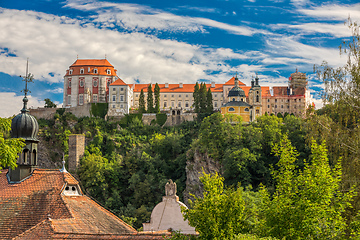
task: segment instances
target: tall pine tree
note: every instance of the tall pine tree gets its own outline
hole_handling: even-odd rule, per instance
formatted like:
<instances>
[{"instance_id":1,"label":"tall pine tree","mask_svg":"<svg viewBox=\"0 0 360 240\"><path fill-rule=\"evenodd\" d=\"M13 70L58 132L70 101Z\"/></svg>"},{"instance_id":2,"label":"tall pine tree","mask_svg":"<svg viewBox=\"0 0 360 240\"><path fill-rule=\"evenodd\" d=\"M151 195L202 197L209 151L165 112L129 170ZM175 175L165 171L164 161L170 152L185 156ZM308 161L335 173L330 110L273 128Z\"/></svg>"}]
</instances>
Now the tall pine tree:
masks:
<instances>
[{"instance_id":1,"label":"tall pine tree","mask_svg":"<svg viewBox=\"0 0 360 240\"><path fill-rule=\"evenodd\" d=\"M194 101L193 105L195 113L199 113L200 112L200 108L199 95L200 90L198 82L197 82L194 87L194 90L193 95Z\"/></svg>"},{"instance_id":2,"label":"tall pine tree","mask_svg":"<svg viewBox=\"0 0 360 240\"><path fill-rule=\"evenodd\" d=\"M160 88L157 82L154 89L154 93L155 107L155 113L160 113Z\"/></svg>"},{"instance_id":3,"label":"tall pine tree","mask_svg":"<svg viewBox=\"0 0 360 240\"><path fill-rule=\"evenodd\" d=\"M206 112L211 114L212 112L213 114L213 101L211 89L209 88L207 92L207 110Z\"/></svg>"},{"instance_id":4,"label":"tall pine tree","mask_svg":"<svg viewBox=\"0 0 360 240\"><path fill-rule=\"evenodd\" d=\"M202 83L200 87L199 96L200 113L206 113L207 111L207 88L205 83Z\"/></svg>"},{"instance_id":5,"label":"tall pine tree","mask_svg":"<svg viewBox=\"0 0 360 240\"><path fill-rule=\"evenodd\" d=\"M139 98L139 111L140 113L144 113L146 112L145 105L145 98L143 89L141 89L141 92Z\"/></svg>"},{"instance_id":6,"label":"tall pine tree","mask_svg":"<svg viewBox=\"0 0 360 240\"><path fill-rule=\"evenodd\" d=\"M149 113L153 113L154 111L154 104L153 97L152 84L149 84L148 88L147 101L147 112Z\"/></svg>"}]
</instances>

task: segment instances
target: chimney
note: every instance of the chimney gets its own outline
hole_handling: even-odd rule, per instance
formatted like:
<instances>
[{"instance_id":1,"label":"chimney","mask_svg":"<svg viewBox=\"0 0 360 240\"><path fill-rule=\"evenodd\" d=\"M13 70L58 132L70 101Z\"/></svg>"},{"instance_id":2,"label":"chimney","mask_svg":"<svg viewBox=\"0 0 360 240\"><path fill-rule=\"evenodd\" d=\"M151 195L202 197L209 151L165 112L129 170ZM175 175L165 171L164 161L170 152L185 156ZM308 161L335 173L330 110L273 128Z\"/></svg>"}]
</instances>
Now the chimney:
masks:
<instances>
[{"instance_id":1,"label":"chimney","mask_svg":"<svg viewBox=\"0 0 360 240\"><path fill-rule=\"evenodd\" d=\"M165 88L169 88L169 83L165 83Z\"/></svg>"},{"instance_id":2,"label":"chimney","mask_svg":"<svg viewBox=\"0 0 360 240\"><path fill-rule=\"evenodd\" d=\"M215 82L211 82L211 88L215 88Z\"/></svg>"},{"instance_id":3,"label":"chimney","mask_svg":"<svg viewBox=\"0 0 360 240\"><path fill-rule=\"evenodd\" d=\"M69 136L69 150L68 165L69 171L76 172L80 165L80 158L84 155L85 145L85 136L82 134L74 134Z\"/></svg>"},{"instance_id":4,"label":"chimney","mask_svg":"<svg viewBox=\"0 0 360 240\"><path fill-rule=\"evenodd\" d=\"M179 83L179 88L183 88L183 83Z\"/></svg>"}]
</instances>

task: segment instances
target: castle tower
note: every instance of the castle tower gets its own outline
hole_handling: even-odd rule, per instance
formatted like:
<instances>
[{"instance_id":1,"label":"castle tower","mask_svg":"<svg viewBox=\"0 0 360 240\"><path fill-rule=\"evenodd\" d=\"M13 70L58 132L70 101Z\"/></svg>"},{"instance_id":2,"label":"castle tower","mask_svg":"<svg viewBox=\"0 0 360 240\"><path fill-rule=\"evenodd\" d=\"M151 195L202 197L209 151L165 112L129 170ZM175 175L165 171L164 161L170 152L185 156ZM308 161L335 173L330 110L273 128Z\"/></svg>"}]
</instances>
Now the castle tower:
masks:
<instances>
[{"instance_id":1,"label":"castle tower","mask_svg":"<svg viewBox=\"0 0 360 240\"><path fill-rule=\"evenodd\" d=\"M27 83L33 81L33 76L28 72L28 68L27 66L26 75L24 78L25 84L23 103L23 108L19 114L13 118L11 128L11 138L20 138L24 139L26 144L18 158L17 164L18 166L13 171L10 167L9 172L9 177L11 182L19 182L23 180L31 174L33 170L37 167L38 161L37 162L38 157L37 155L38 145L39 139L38 141L37 136L39 129L38 122L33 116L28 113L27 104L28 100L27 98L27 94L29 91L27 87Z\"/></svg>"},{"instance_id":2,"label":"castle tower","mask_svg":"<svg viewBox=\"0 0 360 240\"><path fill-rule=\"evenodd\" d=\"M249 104L253 106L252 108L251 115L251 120L253 121L257 118L255 117L261 116L262 110L262 92L261 87L259 84L259 79L257 75L255 78L255 82L253 79L251 82L251 88L249 91Z\"/></svg>"}]
</instances>

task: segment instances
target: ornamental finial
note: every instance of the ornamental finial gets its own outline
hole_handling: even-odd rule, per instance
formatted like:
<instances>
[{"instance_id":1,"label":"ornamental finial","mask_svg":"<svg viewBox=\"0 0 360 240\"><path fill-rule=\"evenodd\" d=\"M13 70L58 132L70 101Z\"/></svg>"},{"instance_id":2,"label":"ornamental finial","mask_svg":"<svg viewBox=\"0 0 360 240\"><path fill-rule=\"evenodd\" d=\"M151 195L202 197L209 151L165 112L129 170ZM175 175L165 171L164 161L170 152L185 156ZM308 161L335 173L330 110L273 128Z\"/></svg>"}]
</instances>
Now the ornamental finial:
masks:
<instances>
[{"instance_id":1,"label":"ornamental finial","mask_svg":"<svg viewBox=\"0 0 360 240\"><path fill-rule=\"evenodd\" d=\"M27 98L27 94L28 92L32 93L31 92L28 88L28 83L33 82L33 76L30 72L29 74L28 59L27 57L26 74L25 76L19 76L23 78L23 81L25 81L25 89L22 90L23 93L24 91L23 105L23 109L20 111L23 113L29 112L29 110L27 108L27 104L28 100Z\"/></svg>"}]
</instances>

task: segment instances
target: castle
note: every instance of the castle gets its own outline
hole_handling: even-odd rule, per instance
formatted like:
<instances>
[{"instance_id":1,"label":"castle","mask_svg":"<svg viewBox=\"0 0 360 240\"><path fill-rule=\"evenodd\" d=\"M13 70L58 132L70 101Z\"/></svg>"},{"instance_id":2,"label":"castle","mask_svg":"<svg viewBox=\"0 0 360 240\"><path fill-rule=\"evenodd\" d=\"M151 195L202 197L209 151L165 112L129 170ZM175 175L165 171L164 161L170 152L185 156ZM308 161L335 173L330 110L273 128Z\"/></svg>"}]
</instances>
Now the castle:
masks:
<instances>
[{"instance_id":1,"label":"castle","mask_svg":"<svg viewBox=\"0 0 360 240\"><path fill-rule=\"evenodd\" d=\"M206 84L207 89L211 88L214 110L220 111L224 114L227 113L241 115L246 122L254 121L257 116L265 114L293 114L297 116L303 116L307 107L310 103L310 94L307 88L307 79L305 73L301 73L297 71L290 76L288 86L276 86L272 87L260 85L260 81L258 77L251 81L251 86L247 86L236 77L233 77L223 84L217 84L213 82ZM147 98L148 84L127 84L116 75L116 69L105 59L77 59L69 68L66 72L64 79L64 98L63 103L65 108L83 107L90 103L108 103L108 116L121 116L129 113L131 109L137 109L139 105L140 92L143 91L145 96L145 102ZM167 83L163 84L158 84L160 88L160 110L168 112L176 110L187 111L192 111L193 107L193 93L195 84L188 84L180 83L172 84Z\"/></svg>"}]
</instances>

